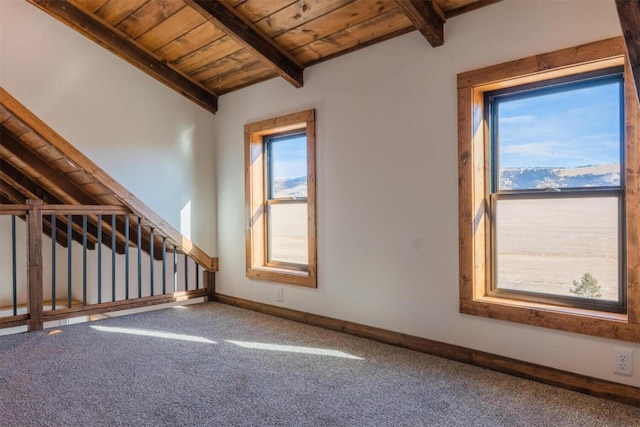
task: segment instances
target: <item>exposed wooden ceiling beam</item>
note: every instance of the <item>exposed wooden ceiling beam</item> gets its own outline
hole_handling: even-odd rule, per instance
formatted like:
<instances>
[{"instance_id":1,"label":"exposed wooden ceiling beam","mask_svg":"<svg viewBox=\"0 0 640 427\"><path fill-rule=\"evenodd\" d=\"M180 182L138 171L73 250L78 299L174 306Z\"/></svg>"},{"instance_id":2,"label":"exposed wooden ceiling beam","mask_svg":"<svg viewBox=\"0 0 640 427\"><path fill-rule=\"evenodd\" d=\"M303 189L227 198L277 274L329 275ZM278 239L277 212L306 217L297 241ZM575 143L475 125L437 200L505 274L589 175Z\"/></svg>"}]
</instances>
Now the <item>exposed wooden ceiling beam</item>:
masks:
<instances>
[{"instance_id":1,"label":"exposed wooden ceiling beam","mask_svg":"<svg viewBox=\"0 0 640 427\"><path fill-rule=\"evenodd\" d=\"M616 0L616 4L619 18L623 33L633 76L638 100L640 103L640 0Z\"/></svg>"},{"instance_id":2,"label":"exposed wooden ceiling beam","mask_svg":"<svg viewBox=\"0 0 640 427\"><path fill-rule=\"evenodd\" d=\"M247 50L259 58L281 76L298 88L303 86L303 66L288 53L260 31L249 21L231 7L220 1L200 0L184 0L186 4L196 10L216 26L220 28Z\"/></svg>"},{"instance_id":3,"label":"exposed wooden ceiling beam","mask_svg":"<svg viewBox=\"0 0 640 427\"><path fill-rule=\"evenodd\" d=\"M53 0L27 0L62 22L71 27L131 64L183 95L192 101L213 113L217 111L218 98L216 94L195 83L163 62L142 49L132 40L109 26L86 14L80 9L67 1Z\"/></svg>"},{"instance_id":4,"label":"exposed wooden ceiling beam","mask_svg":"<svg viewBox=\"0 0 640 427\"><path fill-rule=\"evenodd\" d=\"M419 30L431 45L433 47L444 45L444 23L446 20L440 8L431 0L396 0L398 4L404 11L407 16L418 30Z\"/></svg>"}]
</instances>

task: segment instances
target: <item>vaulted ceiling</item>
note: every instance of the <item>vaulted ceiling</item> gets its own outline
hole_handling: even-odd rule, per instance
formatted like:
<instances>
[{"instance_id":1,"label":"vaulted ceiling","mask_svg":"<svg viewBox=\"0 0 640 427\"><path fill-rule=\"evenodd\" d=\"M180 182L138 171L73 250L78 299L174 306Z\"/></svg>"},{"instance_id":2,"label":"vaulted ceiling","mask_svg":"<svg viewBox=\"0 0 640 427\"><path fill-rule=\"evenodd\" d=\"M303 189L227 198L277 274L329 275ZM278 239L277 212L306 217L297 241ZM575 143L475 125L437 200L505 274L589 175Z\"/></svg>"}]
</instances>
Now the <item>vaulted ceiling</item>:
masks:
<instances>
[{"instance_id":1,"label":"vaulted ceiling","mask_svg":"<svg viewBox=\"0 0 640 427\"><path fill-rule=\"evenodd\" d=\"M445 25L448 19L495 3L502 0L26 0L33 4L211 112L216 113L220 95L272 78L281 77L297 88L304 85L304 68L411 31L419 30L425 38L425 48L435 48L445 43ZM637 85L640 89L640 0L615 0Z\"/></svg>"},{"instance_id":2,"label":"vaulted ceiling","mask_svg":"<svg viewBox=\"0 0 640 427\"><path fill-rule=\"evenodd\" d=\"M304 85L304 69L312 65L417 29L425 36L425 48L440 46L445 42L444 29L447 19L494 3L498 0L217 0L27 0L33 4L212 112L217 111L217 96L275 77L282 77L297 88Z\"/></svg>"},{"instance_id":3,"label":"vaulted ceiling","mask_svg":"<svg viewBox=\"0 0 640 427\"><path fill-rule=\"evenodd\" d=\"M187 252L202 265L209 269L217 269L215 262L123 187L0 87L0 205L24 205L29 200L41 200L45 205L86 206L102 206L105 213L105 219L90 214L85 232L82 215L87 212L82 210L71 217L71 224L67 215L58 215L54 226L50 216L43 217L44 232L50 236L54 227L57 243L66 247L70 239L82 244L84 233L87 237L87 249L94 249L99 242L113 248L119 253L124 253L125 242L139 242L142 249L148 253L153 238L156 258L162 253L162 241L159 234L168 237L166 243L181 253ZM114 208L112 213L130 212L129 221L124 221L123 216L111 217L108 207ZM156 235L149 234L150 227L157 231ZM145 227L138 228L139 223Z\"/></svg>"}]
</instances>

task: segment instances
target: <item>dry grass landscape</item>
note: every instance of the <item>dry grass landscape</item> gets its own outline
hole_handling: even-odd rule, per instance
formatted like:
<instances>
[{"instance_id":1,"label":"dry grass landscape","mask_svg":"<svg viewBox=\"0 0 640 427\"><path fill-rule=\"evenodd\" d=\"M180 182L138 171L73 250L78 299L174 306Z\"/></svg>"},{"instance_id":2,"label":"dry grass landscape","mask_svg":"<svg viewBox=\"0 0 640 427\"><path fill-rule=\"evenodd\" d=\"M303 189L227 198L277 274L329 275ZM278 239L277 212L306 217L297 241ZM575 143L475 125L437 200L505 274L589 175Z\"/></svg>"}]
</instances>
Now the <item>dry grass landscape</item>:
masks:
<instances>
[{"instance_id":1,"label":"dry grass landscape","mask_svg":"<svg viewBox=\"0 0 640 427\"><path fill-rule=\"evenodd\" d=\"M271 238L270 257L273 260L301 264L308 264L307 213L307 203L297 203L295 204L280 204L271 206L271 213L270 234Z\"/></svg>"},{"instance_id":2,"label":"dry grass landscape","mask_svg":"<svg viewBox=\"0 0 640 427\"><path fill-rule=\"evenodd\" d=\"M580 278L587 272L596 278L601 287L602 299L617 300L618 276L618 225L617 220L618 200L614 198L600 198L596 204L591 197L577 199L517 200L501 201L498 206L498 255L500 262L497 268L499 289L527 290L559 295L572 295L569 291L574 280L580 283Z\"/></svg>"},{"instance_id":3,"label":"dry grass landscape","mask_svg":"<svg viewBox=\"0 0 640 427\"><path fill-rule=\"evenodd\" d=\"M574 280L578 282L585 273L589 273L596 278L601 287L602 299L618 300L618 225L616 220L619 201L614 198L599 199L597 204L590 198L574 199L501 201L498 210L498 253L500 261L498 268L498 285L500 289L526 290L556 295L571 296L570 290ZM306 204L278 205L272 224L273 259L305 264L307 249L307 217Z\"/></svg>"}]
</instances>

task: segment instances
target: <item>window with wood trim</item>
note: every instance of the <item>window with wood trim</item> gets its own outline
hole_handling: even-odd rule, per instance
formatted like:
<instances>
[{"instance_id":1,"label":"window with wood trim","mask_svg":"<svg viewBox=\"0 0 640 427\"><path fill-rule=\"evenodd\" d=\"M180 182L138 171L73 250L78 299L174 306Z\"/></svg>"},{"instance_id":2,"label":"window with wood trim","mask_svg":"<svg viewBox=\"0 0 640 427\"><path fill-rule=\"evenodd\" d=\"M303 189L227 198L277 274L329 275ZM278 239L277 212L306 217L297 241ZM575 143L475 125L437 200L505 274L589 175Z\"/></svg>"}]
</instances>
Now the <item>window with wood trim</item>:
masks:
<instances>
[{"instance_id":1,"label":"window with wood trim","mask_svg":"<svg viewBox=\"0 0 640 427\"><path fill-rule=\"evenodd\" d=\"M615 38L481 69L458 75L459 168L460 310L465 313L640 343L640 290L638 286L638 220L640 159L636 126L640 126L640 114L622 38Z\"/></svg>"},{"instance_id":2,"label":"window with wood trim","mask_svg":"<svg viewBox=\"0 0 640 427\"><path fill-rule=\"evenodd\" d=\"M245 125L245 144L246 230L247 277L309 287L317 287L316 270L315 175L315 114L314 109Z\"/></svg>"},{"instance_id":3,"label":"window with wood trim","mask_svg":"<svg viewBox=\"0 0 640 427\"><path fill-rule=\"evenodd\" d=\"M619 312L625 311L624 272L624 184L620 169L623 158L623 90L622 66L542 82L511 87L485 93L485 120L488 125L489 153L489 226L490 260L486 294L502 297Z\"/></svg>"}]
</instances>

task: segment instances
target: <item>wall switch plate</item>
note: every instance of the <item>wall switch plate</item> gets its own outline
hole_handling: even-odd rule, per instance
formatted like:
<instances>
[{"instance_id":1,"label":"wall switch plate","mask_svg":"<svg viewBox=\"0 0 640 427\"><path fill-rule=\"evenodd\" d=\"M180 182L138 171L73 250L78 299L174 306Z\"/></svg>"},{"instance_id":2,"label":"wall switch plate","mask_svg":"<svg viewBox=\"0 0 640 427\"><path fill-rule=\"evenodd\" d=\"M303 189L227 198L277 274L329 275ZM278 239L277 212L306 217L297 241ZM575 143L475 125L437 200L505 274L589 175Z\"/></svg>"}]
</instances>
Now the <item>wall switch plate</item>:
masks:
<instances>
[{"instance_id":1,"label":"wall switch plate","mask_svg":"<svg viewBox=\"0 0 640 427\"><path fill-rule=\"evenodd\" d=\"M613 357L614 361L614 372L620 374L631 376L633 371L633 353L631 349L620 348L618 347L614 347Z\"/></svg>"},{"instance_id":2,"label":"wall switch plate","mask_svg":"<svg viewBox=\"0 0 640 427\"><path fill-rule=\"evenodd\" d=\"M280 302L283 302L284 298L283 297L283 288L284 287L280 286L276 288L276 300Z\"/></svg>"}]
</instances>

